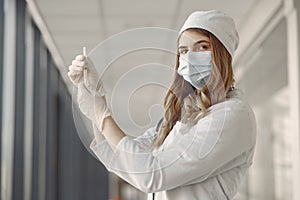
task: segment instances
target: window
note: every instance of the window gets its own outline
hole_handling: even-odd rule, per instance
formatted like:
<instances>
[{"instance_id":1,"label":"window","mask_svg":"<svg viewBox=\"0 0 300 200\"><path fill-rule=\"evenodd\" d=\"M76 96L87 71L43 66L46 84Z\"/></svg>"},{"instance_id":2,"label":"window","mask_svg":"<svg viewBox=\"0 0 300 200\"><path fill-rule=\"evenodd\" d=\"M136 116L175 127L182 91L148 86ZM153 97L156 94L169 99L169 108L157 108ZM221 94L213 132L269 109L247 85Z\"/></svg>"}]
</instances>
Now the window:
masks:
<instances>
[{"instance_id":1,"label":"window","mask_svg":"<svg viewBox=\"0 0 300 200\"><path fill-rule=\"evenodd\" d=\"M255 50L244 57L240 63L240 68L244 68L244 75L239 85L245 90L247 99L252 106L256 115L257 125L257 141L256 152L254 158L254 163L248 174L243 199L253 199L257 200L270 199L292 199L292 155L292 136L289 129L290 114L288 76L287 49L287 26L285 18L282 18L264 40L259 44L255 45Z\"/></svg>"}]
</instances>

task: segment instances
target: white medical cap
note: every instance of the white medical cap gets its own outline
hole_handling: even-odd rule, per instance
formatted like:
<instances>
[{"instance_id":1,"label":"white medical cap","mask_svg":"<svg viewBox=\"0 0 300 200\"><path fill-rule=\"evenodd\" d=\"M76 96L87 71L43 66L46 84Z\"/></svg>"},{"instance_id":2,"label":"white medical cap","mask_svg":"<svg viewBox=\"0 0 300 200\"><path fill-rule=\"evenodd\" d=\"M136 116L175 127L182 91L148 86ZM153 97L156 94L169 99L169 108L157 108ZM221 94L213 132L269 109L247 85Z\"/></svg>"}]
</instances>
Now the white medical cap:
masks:
<instances>
[{"instance_id":1,"label":"white medical cap","mask_svg":"<svg viewBox=\"0 0 300 200\"><path fill-rule=\"evenodd\" d=\"M234 54L234 53L238 46L239 40L238 32L237 32L234 20L230 17L221 11L217 10L211 10L209 11L196 11L189 15L189 16L182 27L179 32L179 35L184 31L190 28L200 28L208 31L218 38L220 42L221 42L233 58Z\"/></svg>"}]
</instances>

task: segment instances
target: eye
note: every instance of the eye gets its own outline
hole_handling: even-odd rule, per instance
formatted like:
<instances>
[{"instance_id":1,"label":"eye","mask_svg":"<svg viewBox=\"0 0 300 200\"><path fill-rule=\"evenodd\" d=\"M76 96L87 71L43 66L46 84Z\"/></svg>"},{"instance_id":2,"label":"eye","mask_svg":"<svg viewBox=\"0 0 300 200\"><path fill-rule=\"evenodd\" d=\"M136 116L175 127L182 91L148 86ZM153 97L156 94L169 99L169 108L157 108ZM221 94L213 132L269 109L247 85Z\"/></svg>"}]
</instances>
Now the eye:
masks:
<instances>
[{"instance_id":1,"label":"eye","mask_svg":"<svg viewBox=\"0 0 300 200\"><path fill-rule=\"evenodd\" d=\"M180 49L179 52L179 54L186 54L188 50L186 49Z\"/></svg>"},{"instance_id":2,"label":"eye","mask_svg":"<svg viewBox=\"0 0 300 200\"><path fill-rule=\"evenodd\" d=\"M207 45L200 45L199 47L199 51L207 51L209 48L209 46Z\"/></svg>"}]
</instances>

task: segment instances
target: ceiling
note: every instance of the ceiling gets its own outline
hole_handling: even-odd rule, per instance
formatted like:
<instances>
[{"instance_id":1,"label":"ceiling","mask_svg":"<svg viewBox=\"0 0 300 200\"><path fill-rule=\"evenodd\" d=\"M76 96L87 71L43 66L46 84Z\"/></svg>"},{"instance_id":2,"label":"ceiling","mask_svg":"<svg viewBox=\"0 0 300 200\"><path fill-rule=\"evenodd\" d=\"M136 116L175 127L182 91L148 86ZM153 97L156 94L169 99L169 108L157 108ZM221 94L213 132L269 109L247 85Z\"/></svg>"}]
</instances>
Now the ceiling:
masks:
<instances>
[{"instance_id":1,"label":"ceiling","mask_svg":"<svg viewBox=\"0 0 300 200\"><path fill-rule=\"evenodd\" d=\"M238 29L242 28L243 20L248 16L251 9L255 4L256 0L241 1L239 0L229 0L225 1L219 0L212 0L208 1L198 0L135 0L88 0L84 1L80 0L35 0L47 25L66 64L70 62L75 55L81 52L82 46L86 46L90 49L94 48L98 43L106 39L110 36L125 30L140 27L160 27L178 30L182 25L187 16L193 11L198 10L220 9L224 11L234 18L237 24Z\"/></svg>"},{"instance_id":2,"label":"ceiling","mask_svg":"<svg viewBox=\"0 0 300 200\"><path fill-rule=\"evenodd\" d=\"M135 28L148 27L160 27L175 30L179 30L185 20L190 13L197 10L221 9L235 19L238 30L243 29L243 23L250 14L252 9L258 0L250 0L246 1L236 0L212 0L208 1L198 0L122 0L123 1L111 0L36 0L37 5L44 20L64 61L66 67L70 64L75 55L80 54L83 46L86 46L89 52L102 42L116 34ZM113 111L115 118L121 127L128 133L136 135L150 126L154 125L162 115L162 108L163 98L171 81L172 75L172 66L174 66L174 54L168 52L158 51L154 49L145 48L138 51L131 51L119 56L105 68L105 74L101 77L107 91L107 97L113 107ZM107 55L115 53L120 50L117 45L115 48L103 48L99 50L97 65L102 65L101 61L106 59ZM151 42L163 40L163 35L148 34L142 41L146 41L148 36L151 44ZM135 43L134 38L130 37L129 43ZM176 39L172 38L171 44L175 44ZM169 68L164 68L159 66L169 66ZM135 38L138 40L142 38Z\"/></svg>"}]
</instances>

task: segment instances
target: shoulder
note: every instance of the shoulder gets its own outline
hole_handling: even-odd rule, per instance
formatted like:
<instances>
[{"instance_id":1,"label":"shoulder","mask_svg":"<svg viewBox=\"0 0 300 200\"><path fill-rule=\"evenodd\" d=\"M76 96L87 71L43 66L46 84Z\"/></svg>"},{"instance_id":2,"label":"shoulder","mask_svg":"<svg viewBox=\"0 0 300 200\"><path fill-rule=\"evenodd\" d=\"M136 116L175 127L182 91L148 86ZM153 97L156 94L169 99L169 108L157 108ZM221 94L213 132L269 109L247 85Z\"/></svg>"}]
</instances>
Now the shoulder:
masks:
<instances>
[{"instance_id":1,"label":"shoulder","mask_svg":"<svg viewBox=\"0 0 300 200\"><path fill-rule=\"evenodd\" d=\"M249 120L249 122L255 122L255 116L253 110L247 101L242 90L238 89L234 89L234 90L229 92L226 99L222 102L215 104L208 108L208 114L216 115L218 113L226 113L226 115L230 115L228 117L238 118L240 119Z\"/></svg>"},{"instance_id":2,"label":"shoulder","mask_svg":"<svg viewBox=\"0 0 300 200\"><path fill-rule=\"evenodd\" d=\"M256 121L255 116L253 110L249 104L240 91L235 91L235 92L230 94L230 95L225 101L218 103L214 105L209 108L207 116L199 120L197 124L199 126L203 123L207 124L212 129L219 129L219 131L223 132L225 137L230 136L235 137L241 139L247 140L253 144L255 143L256 137Z\"/></svg>"}]
</instances>

